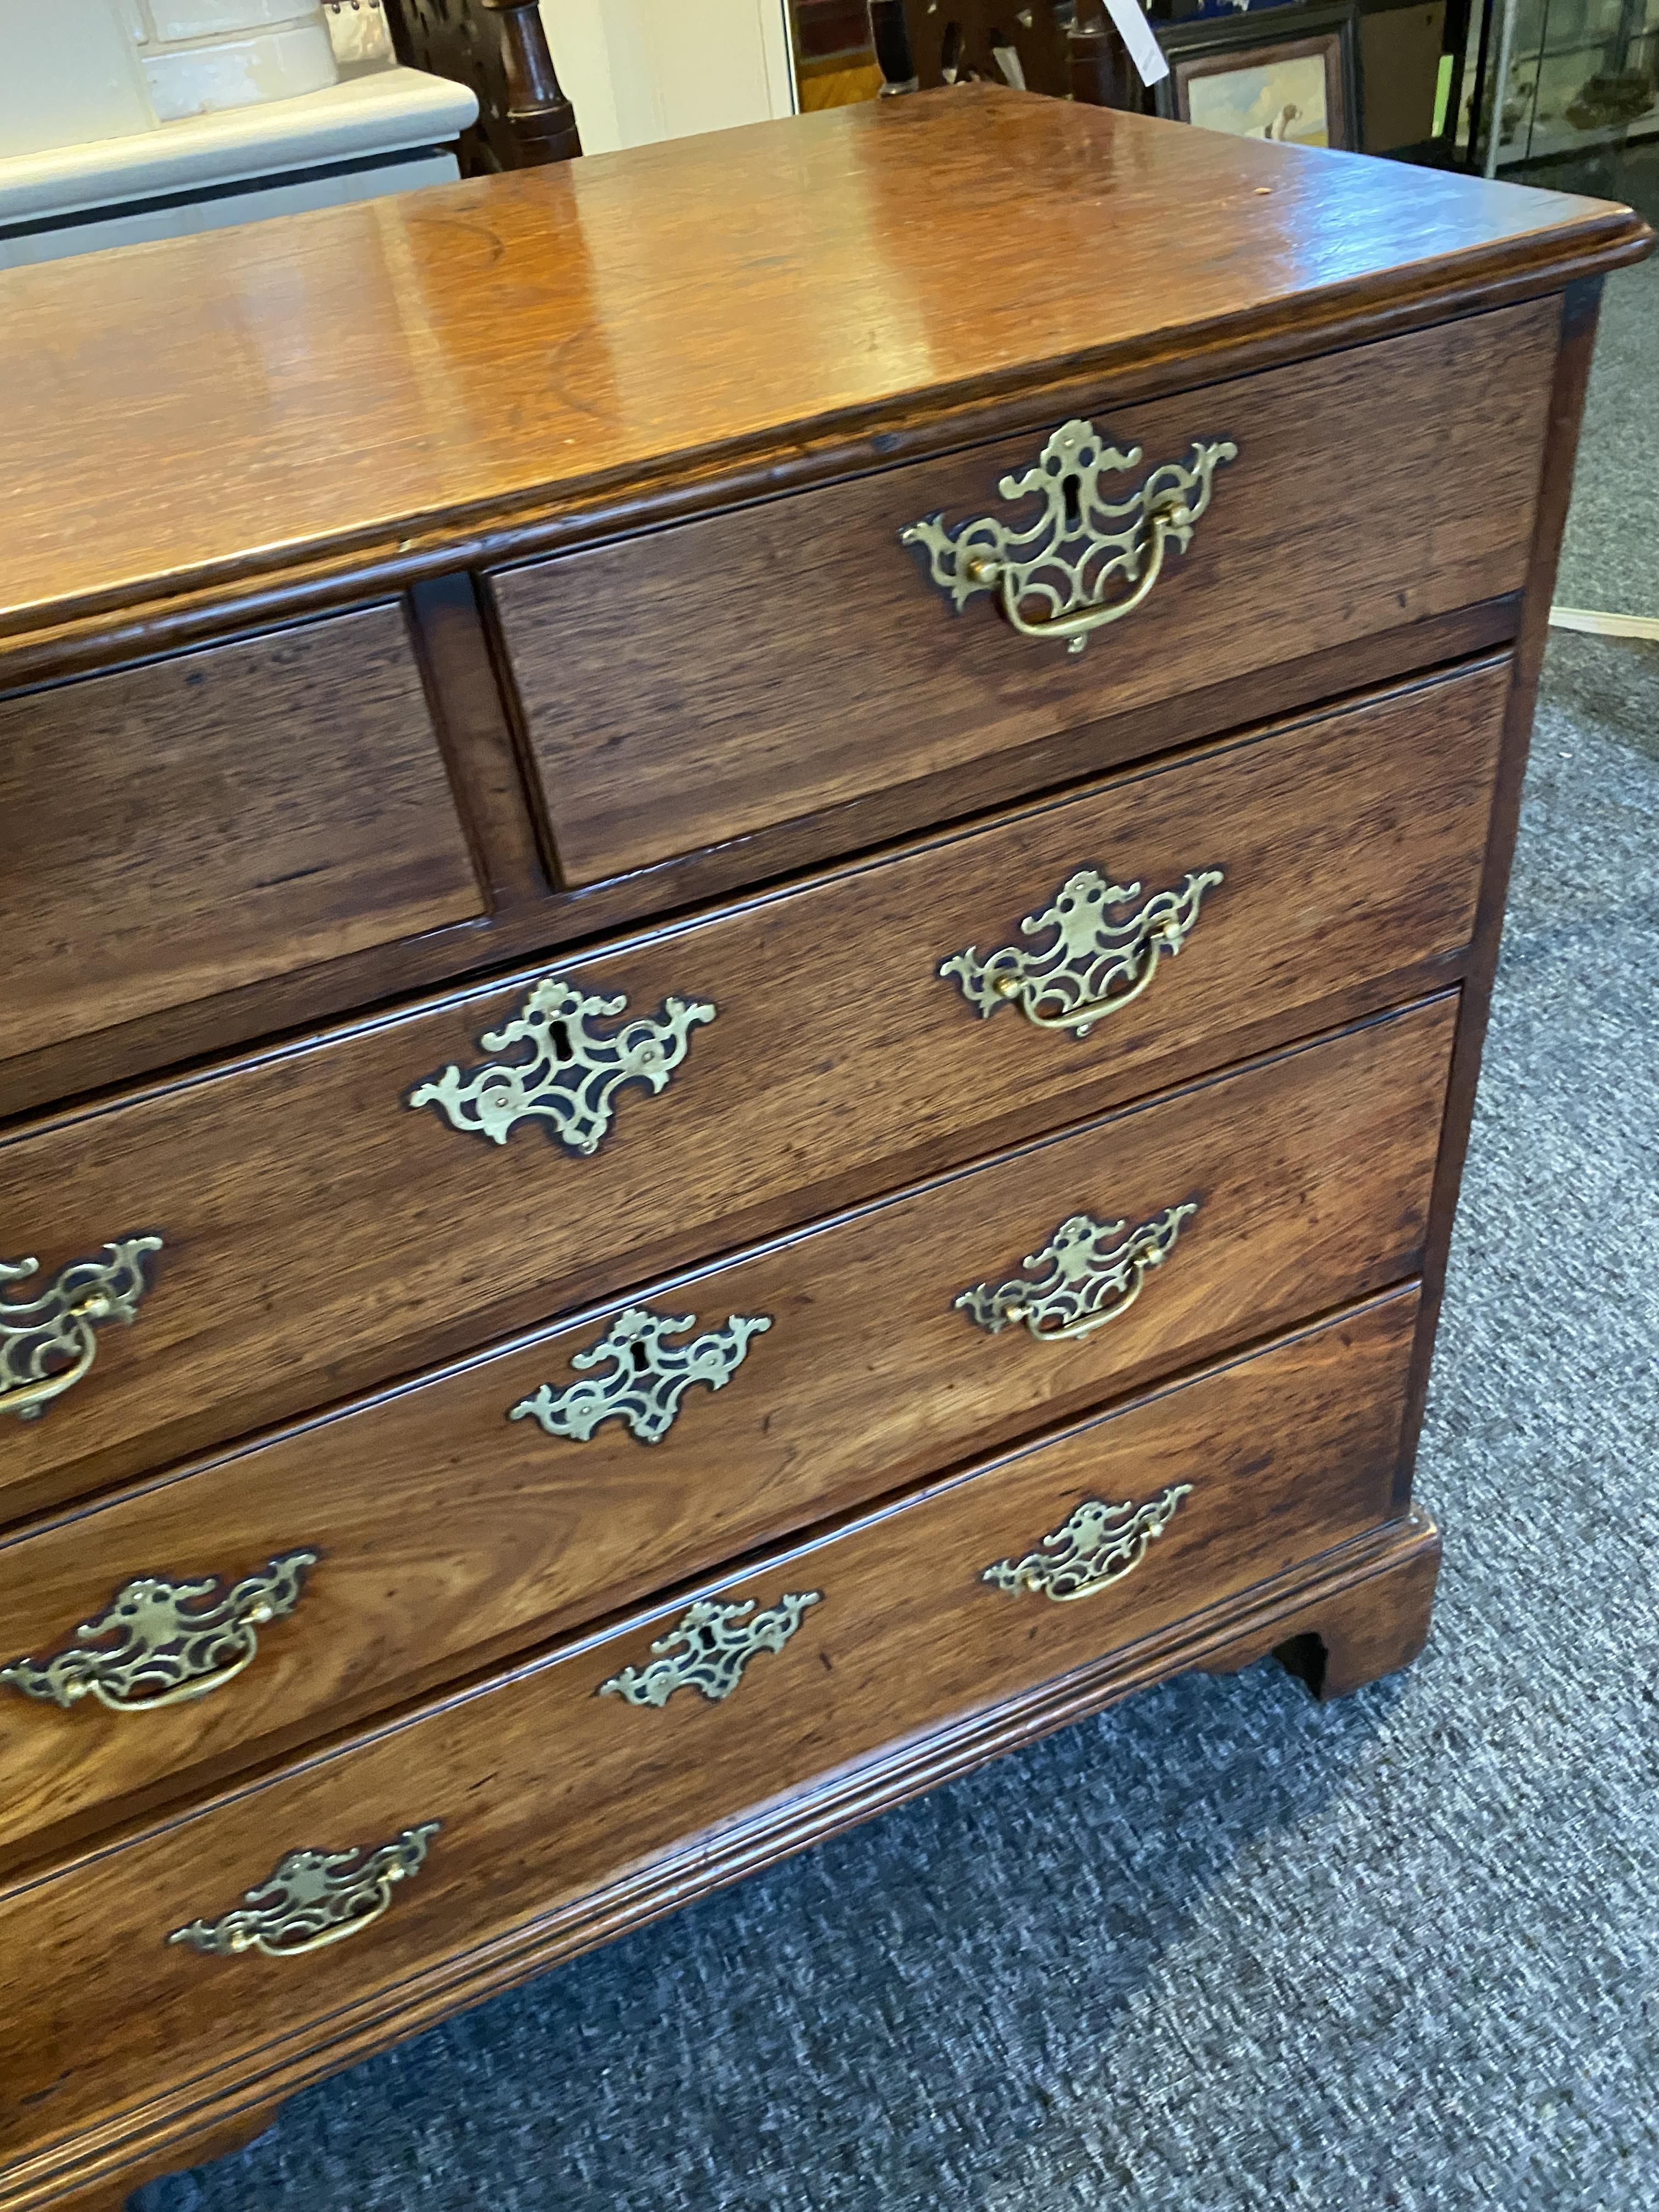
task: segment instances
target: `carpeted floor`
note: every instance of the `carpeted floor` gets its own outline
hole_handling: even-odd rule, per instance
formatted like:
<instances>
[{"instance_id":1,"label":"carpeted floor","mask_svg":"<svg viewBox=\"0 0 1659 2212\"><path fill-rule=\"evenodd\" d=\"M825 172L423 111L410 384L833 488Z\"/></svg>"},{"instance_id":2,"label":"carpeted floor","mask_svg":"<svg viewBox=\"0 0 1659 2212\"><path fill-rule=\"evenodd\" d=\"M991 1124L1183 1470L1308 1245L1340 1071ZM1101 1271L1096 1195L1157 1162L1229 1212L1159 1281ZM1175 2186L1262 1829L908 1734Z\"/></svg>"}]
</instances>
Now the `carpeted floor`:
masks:
<instances>
[{"instance_id":1,"label":"carpeted floor","mask_svg":"<svg viewBox=\"0 0 1659 2212\"><path fill-rule=\"evenodd\" d=\"M1659 617L1659 261L1650 259L1638 268L1615 275L1607 284L1568 526L1565 536L1556 596L1562 605ZM1659 148L1649 147L1639 161L1627 161L1612 182L1659 225ZM1650 750L1659 750L1659 730L1650 714L1644 732Z\"/></svg>"},{"instance_id":2,"label":"carpeted floor","mask_svg":"<svg viewBox=\"0 0 1659 2212\"><path fill-rule=\"evenodd\" d=\"M1437 1631L1414 1671L1324 1711L1276 1669L1174 1683L596 1954L298 2099L246 2154L140 2192L137 2212L1279 2212L1279 2208L1604 2212L1659 2207L1659 1511L1655 1220L1659 1209L1659 649L1565 637L1553 648L1419 1486L1449 1538ZM1659 611L1659 270L1617 278L1565 597Z\"/></svg>"}]
</instances>

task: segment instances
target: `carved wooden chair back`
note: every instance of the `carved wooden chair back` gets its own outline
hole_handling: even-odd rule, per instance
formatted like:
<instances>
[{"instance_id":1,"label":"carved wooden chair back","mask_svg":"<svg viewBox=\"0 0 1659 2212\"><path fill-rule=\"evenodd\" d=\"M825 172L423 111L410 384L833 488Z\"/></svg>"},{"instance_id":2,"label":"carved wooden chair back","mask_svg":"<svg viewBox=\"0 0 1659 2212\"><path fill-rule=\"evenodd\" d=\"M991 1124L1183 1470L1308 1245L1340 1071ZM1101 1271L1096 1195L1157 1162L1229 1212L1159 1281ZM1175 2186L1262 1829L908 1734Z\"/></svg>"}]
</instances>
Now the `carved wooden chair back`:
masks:
<instances>
[{"instance_id":1,"label":"carved wooden chair back","mask_svg":"<svg viewBox=\"0 0 1659 2212\"><path fill-rule=\"evenodd\" d=\"M1069 0L872 0L870 13L876 50L890 88L925 89L947 84L987 80L1059 96L1066 91L1065 33L1074 10Z\"/></svg>"},{"instance_id":2,"label":"carved wooden chair back","mask_svg":"<svg viewBox=\"0 0 1659 2212\"><path fill-rule=\"evenodd\" d=\"M1113 107L1138 107L1144 103L1119 39L1109 27L1099 0L868 0L872 40L890 94L980 80L1008 83L1032 92Z\"/></svg>"},{"instance_id":3,"label":"carved wooden chair back","mask_svg":"<svg viewBox=\"0 0 1659 2212\"><path fill-rule=\"evenodd\" d=\"M469 176L573 159L582 152L574 109L560 87L537 0L383 0L394 52L404 64L463 83L477 94L480 110L477 123L462 135L457 149L462 173Z\"/></svg>"}]
</instances>

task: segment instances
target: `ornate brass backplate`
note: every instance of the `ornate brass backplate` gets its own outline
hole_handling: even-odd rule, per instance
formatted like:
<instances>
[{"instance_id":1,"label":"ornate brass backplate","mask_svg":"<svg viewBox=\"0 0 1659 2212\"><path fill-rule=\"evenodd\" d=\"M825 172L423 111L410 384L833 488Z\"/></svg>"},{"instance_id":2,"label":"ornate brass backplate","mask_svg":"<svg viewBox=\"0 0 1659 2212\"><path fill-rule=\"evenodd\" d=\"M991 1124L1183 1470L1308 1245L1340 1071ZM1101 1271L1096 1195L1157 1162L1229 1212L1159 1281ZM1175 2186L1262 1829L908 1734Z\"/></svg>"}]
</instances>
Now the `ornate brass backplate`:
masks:
<instances>
[{"instance_id":1,"label":"ornate brass backplate","mask_svg":"<svg viewBox=\"0 0 1659 2212\"><path fill-rule=\"evenodd\" d=\"M1197 920L1205 893L1225 879L1218 868L1188 873L1181 889L1158 891L1124 920L1113 921L1108 912L1140 896L1140 884L1111 884L1094 869L1081 869L1066 879L1049 906L1022 919L1020 933L1030 938L1054 931L1054 941L1041 951L1006 945L982 957L973 945L942 963L938 974L957 981L965 999L987 1019L1006 1004L1018 1005L1029 1021L1042 1028L1068 1030L1080 1039L1103 1018L1130 1004L1149 988L1163 957L1177 955Z\"/></svg>"},{"instance_id":2,"label":"ornate brass backplate","mask_svg":"<svg viewBox=\"0 0 1659 2212\"><path fill-rule=\"evenodd\" d=\"M299 1955L355 1936L381 1916L392 1901L393 1885L418 1871L441 1824L434 1820L403 1831L394 1841L366 1853L357 1847L337 1852L301 1849L287 1854L267 1880L245 1893L244 1905L210 1922L201 1918L172 1931L165 1940L211 1954L236 1955L252 1951L275 1959Z\"/></svg>"},{"instance_id":3,"label":"ornate brass backplate","mask_svg":"<svg viewBox=\"0 0 1659 2212\"><path fill-rule=\"evenodd\" d=\"M1048 1244L1023 1261L1030 1273L998 1285L981 1284L963 1291L952 1304L994 1335L1010 1324L1024 1323L1031 1335L1045 1341L1074 1340L1097 1330L1127 1310L1138 1297L1149 1271L1160 1266L1176 1243L1182 1224L1199 1210L1195 1200L1164 1209L1126 1236L1127 1220L1104 1224L1085 1213L1073 1216L1059 1225Z\"/></svg>"},{"instance_id":4,"label":"ornate brass backplate","mask_svg":"<svg viewBox=\"0 0 1659 2212\"><path fill-rule=\"evenodd\" d=\"M0 1681L25 1695L70 1707L89 1695L112 1711L132 1712L173 1705L203 1697L235 1678L257 1656L258 1627L290 1614L298 1600L306 1571L319 1555L301 1549L276 1558L222 1593L216 1576L176 1582L159 1577L135 1578L118 1591L103 1613L77 1627L74 1641L42 1663L26 1656L0 1669Z\"/></svg>"},{"instance_id":5,"label":"ornate brass backplate","mask_svg":"<svg viewBox=\"0 0 1659 2212\"><path fill-rule=\"evenodd\" d=\"M406 1102L411 1109L436 1104L455 1127L502 1144L520 1120L540 1120L560 1144L578 1155L592 1155L611 1123L617 1092L628 1083L641 1083L659 1094L685 1055L690 1029L716 1018L714 1005L668 996L657 1017L637 1017L609 1036L596 1035L590 1026L596 1018L612 1018L626 1010L626 995L606 997L585 992L569 978L554 974L536 982L519 1013L478 1041L489 1052L526 1043L529 1054L517 1061L492 1061L463 1071L453 1065L414 1088Z\"/></svg>"},{"instance_id":6,"label":"ornate brass backplate","mask_svg":"<svg viewBox=\"0 0 1659 2212\"><path fill-rule=\"evenodd\" d=\"M158 1236L132 1236L105 1244L106 1259L78 1259L63 1268L41 1294L29 1302L0 1295L0 1411L27 1420L39 1418L46 1404L80 1381L90 1369L97 1349L97 1328L112 1322L131 1326L147 1286L144 1258L163 1248ZM0 1285L23 1281L38 1271L39 1261L32 1257L12 1262L0 1261Z\"/></svg>"},{"instance_id":7,"label":"ornate brass backplate","mask_svg":"<svg viewBox=\"0 0 1659 2212\"><path fill-rule=\"evenodd\" d=\"M1042 1547L1020 1559L998 1561L982 1571L981 1580L1006 1592L1036 1594L1058 1602L1076 1601L1123 1579L1136 1568L1194 1486L1181 1484L1166 1488L1158 1498L1136 1508L1130 1500L1114 1506L1098 1499L1085 1501L1060 1528L1043 1539Z\"/></svg>"},{"instance_id":8,"label":"ornate brass backplate","mask_svg":"<svg viewBox=\"0 0 1659 2212\"><path fill-rule=\"evenodd\" d=\"M805 1610L823 1599L821 1590L784 1595L775 1607L755 1614L753 1600L738 1604L704 1601L691 1605L672 1631L652 1643L653 1660L641 1669L629 1667L601 1685L597 1694L616 1694L635 1705L661 1707L680 1688L695 1688L710 1701L723 1701L736 1688L748 1664L759 1652L780 1652L799 1626Z\"/></svg>"},{"instance_id":9,"label":"ornate brass backplate","mask_svg":"<svg viewBox=\"0 0 1659 2212\"><path fill-rule=\"evenodd\" d=\"M998 490L1006 501L1038 496L1043 506L1024 528L995 516L979 517L949 532L939 513L902 529L901 542L925 549L933 583L949 594L958 615L976 592L995 592L1005 617L1024 636L1064 641L1072 653L1082 652L1092 631L1121 619L1145 602L1158 580L1167 551L1187 552L1197 522L1209 507L1215 468L1236 458L1238 448L1231 440L1193 443L1190 464L1170 461L1154 468L1127 499L1114 504L1102 492L1103 472L1124 473L1142 465L1141 447L1126 453L1107 444L1090 422L1073 418L1050 435L1033 468L1002 477ZM1130 587L1115 600L1105 596L1115 583ZM1033 618L1027 608L1047 610Z\"/></svg>"},{"instance_id":10,"label":"ornate brass backplate","mask_svg":"<svg viewBox=\"0 0 1659 2212\"><path fill-rule=\"evenodd\" d=\"M689 1343L673 1344L665 1340L696 1327L696 1316L663 1316L634 1306L620 1315L597 1344L572 1356L570 1366L582 1370L609 1363L609 1374L556 1390L547 1383L510 1409L509 1419L534 1419L550 1436L586 1441L607 1419L623 1419L635 1437L649 1444L659 1442L674 1423L687 1390L700 1383L715 1391L723 1388L744 1360L751 1339L772 1327L771 1316L729 1316L724 1328L710 1330Z\"/></svg>"}]
</instances>

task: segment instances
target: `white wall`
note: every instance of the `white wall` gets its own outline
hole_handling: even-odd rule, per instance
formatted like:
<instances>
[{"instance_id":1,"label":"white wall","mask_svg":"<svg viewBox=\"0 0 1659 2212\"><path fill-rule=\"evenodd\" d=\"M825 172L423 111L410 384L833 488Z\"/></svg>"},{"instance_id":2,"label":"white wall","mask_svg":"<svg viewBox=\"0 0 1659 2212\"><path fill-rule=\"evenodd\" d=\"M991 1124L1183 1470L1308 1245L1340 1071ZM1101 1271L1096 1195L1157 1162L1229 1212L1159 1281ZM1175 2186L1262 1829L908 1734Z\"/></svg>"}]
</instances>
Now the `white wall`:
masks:
<instances>
[{"instance_id":1,"label":"white wall","mask_svg":"<svg viewBox=\"0 0 1659 2212\"><path fill-rule=\"evenodd\" d=\"M794 106L785 0L543 0L543 15L562 84L574 105L585 152L596 153L790 114Z\"/></svg>"},{"instance_id":2,"label":"white wall","mask_svg":"<svg viewBox=\"0 0 1659 2212\"><path fill-rule=\"evenodd\" d=\"M132 134L154 128L155 119L125 21L111 0L0 0L0 50L5 63L0 76L0 157L23 155L88 139Z\"/></svg>"}]
</instances>

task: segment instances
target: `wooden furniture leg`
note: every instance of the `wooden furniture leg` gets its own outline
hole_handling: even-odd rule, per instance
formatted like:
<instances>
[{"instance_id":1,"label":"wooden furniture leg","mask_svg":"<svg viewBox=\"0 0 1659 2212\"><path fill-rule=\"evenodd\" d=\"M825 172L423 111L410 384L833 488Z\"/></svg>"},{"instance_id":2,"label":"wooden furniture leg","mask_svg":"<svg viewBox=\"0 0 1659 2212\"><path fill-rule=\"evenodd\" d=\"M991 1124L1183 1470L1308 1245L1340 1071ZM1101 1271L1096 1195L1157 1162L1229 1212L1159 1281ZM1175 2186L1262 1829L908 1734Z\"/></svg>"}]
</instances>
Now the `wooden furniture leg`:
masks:
<instances>
[{"instance_id":1,"label":"wooden furniture leg","mask_svg":"<svg viewBox=\"0 0 1659 2212\"><path fill-rule=\"evenodd\" d=\"M51 2212L125 2212L135 2191L167 2174L205 2165L239 2151L255 2141L274 2120L283 2099L253 2106L187 2138L173 2137L170 2147L119 2166L118 2174L109 2174L52 2202Z\"/></svg>"},{"instance_id":2,"label":"wooden furniture leg","mask_svg":"<svg viewBox=\"0 0 1659 2212\"><path fill-rule=\"evenodd\" d=\"M1283 1616L1204 1660L1202 1671L1218 1674L1239 1672L1270 1651L1322 1701L1340 1697L1412 1663L1426 1642L1442 1547L1439 1530L1429 1516L1417 1514L1408 1524L1401 1543L1387 1553L1376 1571L1288 1617Z\"/></svg>"}]
</instances>

